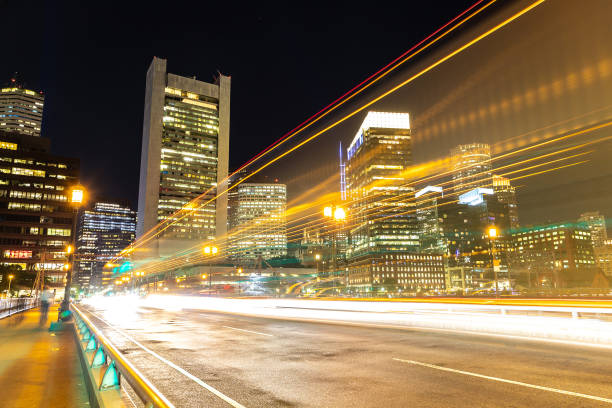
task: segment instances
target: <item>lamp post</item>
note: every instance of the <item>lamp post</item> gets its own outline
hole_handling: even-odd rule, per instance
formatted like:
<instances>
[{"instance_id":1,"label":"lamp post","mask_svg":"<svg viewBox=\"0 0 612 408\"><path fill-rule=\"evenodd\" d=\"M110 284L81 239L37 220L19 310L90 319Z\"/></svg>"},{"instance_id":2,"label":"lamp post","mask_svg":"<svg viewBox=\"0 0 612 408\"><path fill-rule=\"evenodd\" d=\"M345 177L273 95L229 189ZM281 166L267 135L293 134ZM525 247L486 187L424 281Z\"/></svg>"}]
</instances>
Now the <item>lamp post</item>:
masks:
<instances>
[{"instance_id":1,"label":"lamp post","mask_svg":"<svg viewBox=\"0 0 612 408\"><path fill-rule=\"evenodd\" d=\"M11 283L14 277L15 276L11 274L9 275L8 276L9 281L8 286L7 293L7 297L10 297L10 291Z\"/></svg>"},{"instance_id":2,"label":"lamp post","mask_svg":"<svg viewBox=\"0 0 612 408\"><path fill-rule=\"evenodd\" d=\"M330 206L324 207L323 213L325 217L332 218L336 223L340 223L344 221L346 217L346 213L344 209L333 204ZM332 261L333 275L335 276L337 272L337 258L336 254L337 250L336 235L336 228L333 228L332 241Z\"/></svg>"},{"instance_id":3,"label":"lamp post","mask_svg":"<svg viewBox=\"0 0 612 408\"><path fill-rule=\"evenodd\" d=\"M494 241L498 235L498 231L496 227L493 226L488 228L487 232L489 239L491 257L491 261L494 274L495 290L495 295L496 299L499 299L498 276L497 270L495 266L495 248Z\"/></svg>"},{"instance_id":4,"label":"lamp post","mask_svg":"<svg viewBox=\"0 0 612 408\"><path fill-rule=\"evenodd\" d=\"M73 220L71 237L72 243L66 247L66 252L69 256L69 261L66 272L66 281L64 299L61 304L60 310L60 314L69 309L70 295L72 279L72 268L74 261L74 251L76 243L76 227L78 211L85 201L85 190L81 185L75 186L69 191L69 202L73 208Z\"/></svg>"},{"instance_id":5,"label":"lamp post","mask_svg":"<svg viewBox=\"0 0 612 408\"><path fill-rule=\"evenodd\" d=\"M205 257L209 258L217 254L219 249L215 246L211 245L208 245L203 248L203 252L205 256ZM209 259L208 266L209 264L209 295L212 296L212 266Z\"/></svg>"}]
</instances>

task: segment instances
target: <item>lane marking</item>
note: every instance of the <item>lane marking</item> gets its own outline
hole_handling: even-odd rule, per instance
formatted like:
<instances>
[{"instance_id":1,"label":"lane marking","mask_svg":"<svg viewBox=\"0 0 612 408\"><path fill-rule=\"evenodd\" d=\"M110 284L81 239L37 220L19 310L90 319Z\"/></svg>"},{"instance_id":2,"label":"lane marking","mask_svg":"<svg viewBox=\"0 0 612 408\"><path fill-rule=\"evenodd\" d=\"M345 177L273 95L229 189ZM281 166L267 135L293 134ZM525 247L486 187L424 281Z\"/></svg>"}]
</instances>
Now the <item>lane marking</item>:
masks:
<instances>
[{"instance_id":1,"label":"lane marking","mask_svg":"<svg viewBox=\"0 0 612 408\"><path fill-rule=\"evenodd\" d=\"M137 345L145 351L164 363L178 371L212 393L232 406L236 408L246 408L245 406L232 399L187 371L181 367L159 355L119 329L115 328L112 324L97 314L88 310L86 311L91 314L106 324L112 329Z\"/></svg>"},{"instance_id":2,"label":"lane marking","mask_svg":"<svg viewBox=\"0 0 612 408\"><path fill-rule=\"evenodd\" d=\"M228 326L222 326L222 327L234 330L251 333L265 336L274 337L273 335L259 332L242 329Z\"/></svg>"},{"instance_id":3,"label":"lane marking","mask_svg":"<svg viewBox=\"0 0 612 408\"><path fill-rule=\"evenodd\" d=\"M124 393L124 395L126 395L129 400L134 408L138 408L137 406L129 394L129 393L123 385L122 383L120 386Z\"/></svg>"},{"instance_id":4,"label":"lane marking","mask_svg":"<svg viewBox=\"0 0 612 408\"><path fill-rule=\"evenodd\" d=\"M561 394L598 401L612 404L612 399L596 396L569 391L543 386L495 377L464 371L416 361L412 360L407 360L396 358L392 358L393 360L405 363L439 370L459 374L471 376L484 379L516 385L541 390Z\"/></svg>"}]
</instances>

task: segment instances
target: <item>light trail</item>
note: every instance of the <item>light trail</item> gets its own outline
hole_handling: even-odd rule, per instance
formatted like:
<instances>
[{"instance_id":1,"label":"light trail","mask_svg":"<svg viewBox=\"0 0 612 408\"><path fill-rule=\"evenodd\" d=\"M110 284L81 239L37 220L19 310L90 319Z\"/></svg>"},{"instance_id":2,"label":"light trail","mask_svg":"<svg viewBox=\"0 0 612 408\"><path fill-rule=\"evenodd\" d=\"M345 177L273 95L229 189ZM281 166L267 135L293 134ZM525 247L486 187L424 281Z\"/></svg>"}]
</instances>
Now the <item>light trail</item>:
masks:
<instances>
[{"instance_id":1,"label":"light trail","mask_svg":"<svg viewBox=\"0 0 612 408\"><path fill-rule=\"evenodd\" d=\"M169 366L209 391L230 405L236 408L247 408L244 406L203 381L186 370L169 360L163 357L147 347L122 330L115 327L101 316L89 310L87 312L106 324L109 328L118 333L163 363Z\"/></svg>"},{"instance_id":2,"label":"light trail","mask_svg":"<svg viewBox=\"0 0 612 408\"><path fill-rule=\"evenodd\" d=\"M157 263L149 267L141 267L140 269L153 273L157 270L161 271L181 265L184 266L187 262L178 256L192 257L195 252L199 253L200 246L196 245L186 253L178 255L170 260L165 260ZM371 220L378 221L403 215L413 214L416 210L416 207L406 211L390 213L383 205L383 209L375 209L367 211L360 215L364 215L368 211L368 216L380 214L387 214L383 216ZM540 167L586 154L590 152L586 152L554 160L506 173L502 173L502 176L513 174L535 168ZM578 162L552 168L511 179L511 181L554 171L588 162L588 160ZM191 259L191 265L205 260L212 261L216 259L222 259L221 255L210 259L201 255ZM224 243L220 240L219 245L226 250L227 253L237 255L241 250L235 251L228 250ZM345 227L338 226L337 228L331 228L330 231L334 232L342 231ZM504 167L512 166L525 162L535 160L533 159L527 159L521 162L512 164ZM457 202L456 200L442 204L438 206L449 205ZM314 224L314 227L318 225L322 226L326 225L326 221L322 221L318 224ZM462 191L454 193L458 196ZM296 236L288 234L288 238ZM574 149L572 148L564 149L564 151ZM250 249L246 248L241 251L247 251ZM151 272L150 267L156 268ZM304 226L302 225L293 228L299 228ZM465 191L471 190L467 187ZM549 155L555 154L555 151Z\"/></svg>"},{"instance_id":3,"label":"light trail","mask_svg":"<svg viewBox=\"0 0 612 408\"><path fill-rule=\"evenodd\" d=\"M235 174L258 158L275 149L288 140L312 125L355 96L404 63L436 42L494 3L497 0L492 0L481 8L472 14L419 50L396 63L395 62L416 49L436 34L470 11L484 0L479 0L459 15L418 43L396 59L343 95L337 100L340 100L374 76L390 66L389 70L381 77L373 81L363 88L326 112L316 117L330 106L335 104L335 101L309 119L304 122L305 126L300 129L301 125L295 128L261 153L254 159L252 159L225 179L221 184L227 182L231 176ZM173 223L185 217L185 215L177 219L174 218L180 214L184 209L189 212L193 211L193 207L198 201L201 198L212 191L211 188L196 198L192 200L182 208L144 234L140 239L145 239L147 235L167 222ZM224 191L211 200L198 207L206 206L209 202L215 199L221 194L226 194L231 188ZM148 241L148 239L143 242L136 242L130 247L139 246ZM241 183L256 173L252 173L239 182ZM160 231L156 233L153 237L169 227L167 226ZM175 221L166 221L171 219ZM309 123L310 119L314 119Z\"/></svg>"},{"instance_id":4,"label":"light trail","mask_svg":"<svg viewBox=\"0 0 612 408\"><path fill-rule=\"evenodd\" d=\"M555 300L543 299L472 299L452 298L430 299L260 299L199 297L167 295L152 295L138 301L141 307L175 311L185 309L209 311L274 319L377 326L408 329L419 328L423 330L447 330L451 332L520 337L531 340L555 343L565 342L574 345L612 349L612 323L594 318L573 318L579 315L595 316L599 314L610 315L612 301ZM121 312L125 308L122 297L100 297L85 300L94 307ZM556 313L555 317L533 315L538 311ZM502 314L502 309L508 313Z\"/></svg>"}]
</instances>

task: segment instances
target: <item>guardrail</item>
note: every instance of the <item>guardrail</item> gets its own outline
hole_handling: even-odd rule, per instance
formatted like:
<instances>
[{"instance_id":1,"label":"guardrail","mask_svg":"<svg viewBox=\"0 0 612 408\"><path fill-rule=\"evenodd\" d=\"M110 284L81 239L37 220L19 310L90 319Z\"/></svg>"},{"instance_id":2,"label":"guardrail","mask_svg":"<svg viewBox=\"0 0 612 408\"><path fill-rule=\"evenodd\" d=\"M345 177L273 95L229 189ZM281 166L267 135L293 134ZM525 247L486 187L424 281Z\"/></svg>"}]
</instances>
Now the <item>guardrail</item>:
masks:
<instances>
[{"instance_id":1,"label":"guardrail","mask_svg":"<svg viewBox=\"0 0 612 408\"><path fill-rule=\"evenodd\" d=\"M0 319L7 317L19 312L27 310L36 306L38 299L33 297L26 298L10 298L0 299Z\"/></svg>"},{"instance_id":2,"label":"guardrail","mask_svg":"<svg viewBox=\"0 0 612 408\"><path fill-rule=\"evenodd\" d=\"M145 407L166 408L175 407L160 391L145 378L143 374L130 363L77 306L71 304L71 309L75 318L75 334L85 375L88 380L88 387L93 405L104 407L112 407L123 406L121 391L121 380L124 379L143 402Z\"/></svg>"}]
</instances>

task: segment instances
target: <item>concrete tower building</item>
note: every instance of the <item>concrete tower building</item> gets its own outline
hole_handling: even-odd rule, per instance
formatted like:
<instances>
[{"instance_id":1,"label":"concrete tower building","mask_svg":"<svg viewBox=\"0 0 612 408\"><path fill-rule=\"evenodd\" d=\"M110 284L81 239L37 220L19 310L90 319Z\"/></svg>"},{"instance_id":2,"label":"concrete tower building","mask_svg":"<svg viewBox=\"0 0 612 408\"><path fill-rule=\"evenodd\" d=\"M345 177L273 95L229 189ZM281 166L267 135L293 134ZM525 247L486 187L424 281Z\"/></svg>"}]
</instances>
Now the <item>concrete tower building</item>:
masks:
<instances>
[{"instance_id":1,"label":"concrete tower building","mask_svg":"<svg viewBox=\"0 0 612 408\"><path fill-rule=\"evenodd\" d=\"M211 240L225 235L227 231L227 194L216 196L227 188L229 144L230 94L231 78L220 74L214 84L168 73L166 69L166 60L155 57L147 71L140 178L137 237L141 236L157 224L165 220L195 198L204 194L195 207L187 216L175 222L165 230L158 243L160 254L178 249L181 241L196 240ZM169 245L161 245L162 240Z\"/></svg>"},{"instance_id":2,"label":"concrete tower building","mask_svg":"<svg viewBox=\"0 0 612 408\"><path fill-rule=\"evenodd\" d=\"M451 163L454 193L461 194L479 187L491 187L491 159L490 146L486 144L475 143L460 145L451 150Z\"/></svg>"},{"instance_id":3,"label":"concrete tower building","mask_svg":"<svg viewBox=\"0 0 612 408\"><path fill-rule=\"evenodd\" d=\"M33 136L40 136L44 103L44 97L41 92L26 89L20 86L13 77L8 87L0 89L0 131L18 133Z\"/></svg>"}]
</instances>

